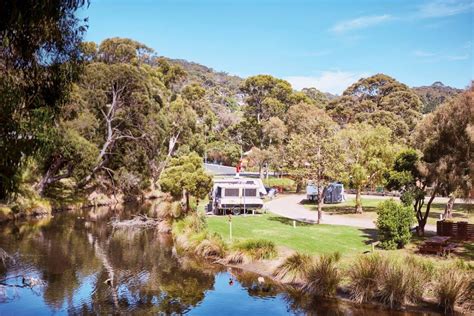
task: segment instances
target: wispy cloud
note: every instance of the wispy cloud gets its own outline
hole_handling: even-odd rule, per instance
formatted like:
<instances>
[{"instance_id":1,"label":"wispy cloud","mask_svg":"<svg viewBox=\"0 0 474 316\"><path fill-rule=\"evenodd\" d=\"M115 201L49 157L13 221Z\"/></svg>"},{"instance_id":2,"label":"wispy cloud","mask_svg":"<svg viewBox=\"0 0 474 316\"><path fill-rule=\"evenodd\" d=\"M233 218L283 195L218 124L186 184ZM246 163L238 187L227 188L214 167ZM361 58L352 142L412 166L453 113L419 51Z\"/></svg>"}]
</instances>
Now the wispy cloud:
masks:
<instances>
[{"instance_id":1,"label":"wispy cloud","mask_svg":"<svg viewBox=\"0 0 474 316\"><path fill-rule=\"evenodd\" d=\"M422 50L415 50L414 52L413 50L413 55L425 62L429 62L431 63L435 62L448 61L455 61L466 60L470 58L470 53L452 54L440 53L434 52L430 52Z\"/></svg>"},{"instance_id":2,"label":"wispy cloud","mask_svg":"<svg viewBox=\"0 0 474 316\"><path fill-rule=\"evenodd\" d=\"M368 76L368 73L359 73L343 71L324 71L318 76L291 76L284 78L291 83L294 89L300 90L304 88L314 87L324 92L328 92L334 94L340 94L350 85L362 77Z\"/></svg>"},{"instance_id":3,"label":"wispy cloud","mask_svg":"<svg viewBox=\"0 0 474 316\"><path fill-rule=\"evenodd\" d=\"M382 15L364 16L349 20L339 22L333 26L330 30L336 33L344 33L349 31L371 27L385 22L394 18L388 14Z\"/></svg>"},{"instance_id":4,"label":"wispy cloud","mask_svg":"<svg viewBox=\"0 0 474 316\"><path fill-rule=\"evenodd\" d=\"M460 60L466 60L470 58L470 55L468 54L464 54L462 55L456 55L446 56L446 59L449 60L455 61Z\"/></svg>"},{"instance_id":5,"label":"wispy cloud","mask_svg":"<svg viewBox=\"0 0 474 316\"><path fill-rule=\"evenodd\" d=\"M419 14L421 17L430 18L451 16L467 12L474 8L474 2L471 0L438 0L436 1L428 2L424 4L419 7Z\"/></svg>"}]
</instances>

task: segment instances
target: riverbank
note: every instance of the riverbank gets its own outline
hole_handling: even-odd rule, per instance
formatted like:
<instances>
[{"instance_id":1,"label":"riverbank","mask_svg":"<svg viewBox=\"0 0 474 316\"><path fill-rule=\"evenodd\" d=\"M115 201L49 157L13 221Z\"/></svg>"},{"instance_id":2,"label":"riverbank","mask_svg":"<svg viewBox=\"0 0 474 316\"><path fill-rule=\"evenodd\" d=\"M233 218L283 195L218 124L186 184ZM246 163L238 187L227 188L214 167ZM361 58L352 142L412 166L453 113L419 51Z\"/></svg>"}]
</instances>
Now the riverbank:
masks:
<instances>
[{"instance_id":1,"label":"riverbank","mask_svg":"<svg viewBox=\"0 0 474 316\"><path fill-rule=\"evenodd\" d=\"M316 262L338 250L342 257L334 267L340 276L335 293L328 296L350 301L355 304L351 290L357 282L367 282L351 276L351 270L363 258L371 257L373 252L382 259L374 269L382 269L382 275L375 278L381 280L375 285L385 296L400 295L394 302L389 302L376 295L365 303L398 310L423 311L439 311L438 302L443 302L439 293L441 285L439 279L445 277L446 271L450 270L474 281L473 264L454 258L441 260L415 254L414 250L374 251L370 245L373 235L360 240L361 248L350 246L354 240L344 235L338 236L338 226L298 223L296 228L289 220L278 220L277 215L269 214L253 216L240 216L232 217L232 237L230 237L230 226L227 217L206 217L195 214L185 222L180 222L178 229L173 229L176 246L195 255L202 255L212 261L231 267L242 269L268 278L299 291L306 291L307 282L314 282L314 278L297 282L285 280L276 274L277 269L298 250ZM473 308L474 304L465 301L465 293L460 291L454 299ZM361 235L360 229L346 226L339 226L344 230L356 230ZM455 309L460 312L464 308L457 304ZM466 280L461 280L462 288L466 287ZM398 279L402 280L400 283L389 284ZM427 269L432 272L422 274ZM325 284L315 285L324 288ZM365 272L360 271L362 279ZM297 269L305 270L298 265ZM418 267L413 271L413 265ZM375 270L366 273L376 273Z\"/></svg>"},{"instance_id":2,"label":"riverbank","mask_svg":"<svg viewBox=\"0 0 474 316\"><path fill-rule=\"evenodd\" d=\"M269 279L273 282L281 285L286 290L301 290L305 285L301 282L295 282L283 279L275 275L275 270L289 257L295 254L296 252L290 249L283 247L279 247L277 257L273 259L261 260L247 263L233 264L223 263L220 261L216 262L228 268L232 268L250 272L262 277ZM342 301L355 307L362 307L370 309L376 309L381 311L386 310L394 310L403 312L432 313L437 313L442 314L435 298L424 296L423 301L418 304L408 304L395 308L391 308L384 304L374 301L360 304L351 299L349 287L347 284L337 288L336 295L332 298ZM456 312L462 314L467 312L457 305Z\"/></svg>"},{"instance_id":3,"label":"riverbank","mask_svg":"<svg viewBox=\"0 0 474 316\"><path fill-rule=\"evenodd\" d=\"M142 203L149 200L166 199L167 195L165 193L155 190L142 192L137 198L139 200L130 201L122 194L106 194L95 191L85 195L81 195L73 199L67 198L42 198L33 193L28 197L20 197L10 204L0 203L0 223L21 219L28 219L43 216L52 215L60 212L100 207L121 205L132 202L138 202Z\"/></svg>"}]
</instances>

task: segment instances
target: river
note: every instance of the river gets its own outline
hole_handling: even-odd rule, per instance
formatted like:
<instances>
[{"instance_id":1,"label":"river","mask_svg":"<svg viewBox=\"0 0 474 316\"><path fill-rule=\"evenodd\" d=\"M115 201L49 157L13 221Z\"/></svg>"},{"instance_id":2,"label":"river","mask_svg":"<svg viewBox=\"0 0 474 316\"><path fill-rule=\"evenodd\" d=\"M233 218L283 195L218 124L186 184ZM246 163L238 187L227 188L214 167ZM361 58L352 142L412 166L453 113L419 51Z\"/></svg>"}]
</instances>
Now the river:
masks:
<instances>
[{"instance_id":1,"label":"river","mask_svg":"<svg viewBox=\"0 0 474 316\"><path fill-rule=\"evenodd\" d=\"M153 230L113 229L109 222L116 217L122 219L129 218L137 207L120 208L101 208L60 213L50 217L18 222L11 222L0 226L0 247L13 256L14 260L0 261L0 315L125 314L175 314L208 315L283 315L291 314L344 315L424 315L420 313L394 312L382 309L357 305L337 300L312 300L268 280L260 284L255 274L209 263L205 261L177 254L170 236L157 233Z\"/></svg>"}]
</instances>

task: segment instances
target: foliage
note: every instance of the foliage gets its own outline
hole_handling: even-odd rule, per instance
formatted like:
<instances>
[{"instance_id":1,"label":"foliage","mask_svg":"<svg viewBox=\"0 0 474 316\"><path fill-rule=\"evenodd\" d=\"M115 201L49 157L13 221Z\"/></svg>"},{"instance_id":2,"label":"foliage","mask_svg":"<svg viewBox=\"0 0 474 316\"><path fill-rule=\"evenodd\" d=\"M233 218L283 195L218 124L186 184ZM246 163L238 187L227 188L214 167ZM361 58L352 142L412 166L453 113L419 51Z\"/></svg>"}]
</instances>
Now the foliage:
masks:
<instances>
[{"instance_id":1,"label":"foliage","mask_svg":"<svg viewBox=\"0 0 474 316\"><path fill-rule=\"evenodd\" d=\"M386 75L382 74L377 74L370 77L361 79L346 89L341 98L331 101L327 108L329 114L337 121L343 125L350 123L365 122L374 126L381 125L390 128L394 137L407 139L410 133L414 128L418 120L421 119L421 113L422 103L416 94L405 85Z\"/></svg>"},{"instance_id":2,"label":"foliage","mask_svg":"<svg viewBox=\"0 0 474 316\"><path fill-rule=\"evenodd\" d=\"M274 258L277 254L276 248L275 244L271 241L263 239L246 239L248 240L238 241L232 245L232 249L238 252L240 252L246 257L252 260L256 260L269 259Z\"/></svg>"},{"instance_id":3,"label":"foliage","mask_svg":"<svg viewBox=\"0 0 474 316\"><path fill-rule=\"evenodd\" d=\"M367 124L357 124L349 126L340 132L338 136L343 148L346 173L346 181L356 189L356 212L362 212L362 208L360 200L360 195L363 188L367 186L375 186L383 183L384 175L392 165L397 148L391 140L391 132L388 128L381 126L373 127Z\"/></svg>"},{"instance_id":4,"label":"foliage","mask_svg":"<svg viewBox=\"0 0 474 316\"><path fill-rule=\"evenodd\" d=\"M433 112L437 107L455 97L463 91L463 90L454 88L447 86L440 82L435 82L430 86L424 86L416 87L412 88L417 95L419 96L423 104L422 113L428 113Z\"/></svg>"},{"instance_id":5,"label":"foliage","mask_svg":"<svg viewBox=\"0 0 474 316\"><path fill-rule=\"evenodd\" d=\"M266 187L277 187L281 188L285 191L294 191L296 187L295 181L289 178L267 178L269 179L264 179L263 182Z\"/></svg>"},{"instance_id":6,"label":"foliage","mask_svg":"<svg viewBox=\"0 0 474 316\"><path fill-rule=\"evenodd\" d=\"M2 154L0 158L0 200L11 198L18 188L17 175L27 158L40 154L41 150L48 146L51 136L50 132L57 120L58 113L68 99L72 82L80 71L80 45L85 27L82 21L75 16L75 12L86 3L82 0L72 1L64 1L43 2L33 1L3 1L0 5L0 41L2 45L0 49L0 148Z\"/></svg>"},{"instance_id":7,"label":"foliage","mask_svg":"<svg viewBox=\"0 0 474 316\"><path fill-rule=\"evenodd\" d=\"M396 202L392 199L380 203L377 209L377 216L376 225L378 230L378 234L381 241L381 246L386 249L391 249L402 248L407 244L408 244L411 238L411 234L410 230L412 225L413 225L414 219L413 213L410 207L404 206Z\"/></svg>"},{"instance_id":8,"label":"foliage","mask_svg":"<svg viewBox=\"0 0 474 316\"><path fill-rule=\"evenodd\" d=\"M206 174L202 166L202 159L197 154L193 153L192 154L175 158L172 159L168 167L163 174L160 183L162 190L171 194L173 197L178 198L183 194L185 195L187 208L189 211L189 195L196 197L198 199L204 199L210 190L212 185L212 178Z\"/></svg>"},{"instance_id":9,"label":"foliage","mask_svg":"<svg viewBox=\"0 0 474 316\"><path fill-rule=\"evenodd\" d=\"M313 262L312 257L306 254L298 252L296 252L285 259L283 263L278 266L272 274L281 280L285 280L293 283L296 282L301 282L305 280Z\"/></svg>"},{"instance_id":10,"label":"foliage","mask_svg":"<svg viewBox=\"0 0 474 316\"><path fill-rule=\"evenodd\" d=\"M302 289L310 294L317 297L330 297L335 295L338 287L342 279L342 274L340 270L337 266L337 264L340 259L340 254L336 252L332 254L325 254L320 256L312 266L308 269L307 276L307 282Z\"/></svg>"}]
</instances>

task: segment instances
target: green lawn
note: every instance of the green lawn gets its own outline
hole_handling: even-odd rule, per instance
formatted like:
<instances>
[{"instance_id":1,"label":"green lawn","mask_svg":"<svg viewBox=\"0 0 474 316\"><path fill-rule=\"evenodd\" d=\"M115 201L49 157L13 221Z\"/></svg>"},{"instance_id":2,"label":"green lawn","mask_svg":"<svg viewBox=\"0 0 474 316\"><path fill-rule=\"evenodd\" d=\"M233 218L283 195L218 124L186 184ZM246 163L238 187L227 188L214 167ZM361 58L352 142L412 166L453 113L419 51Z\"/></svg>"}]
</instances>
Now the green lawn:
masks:
<instances>
[{"instance_id":1,"label":"green lawn","mask_svg":"<svg viewBox=\"0 0 474 316\"><path fill-rule=\"evenodd\" d=\"M366 199L362 198L362 202L364 213L362 214L354 214L355 200L354 198L350 198L346 202L338 204L326 204L322 207L324 211L330 214L343 214L349 217L359 218L364 217L372 219L376 219L376 208L380 202L384 201L384 199ZM467 221L474 224L474 205L463 203L459 200L454 204L453 219L457 221ZM428 219L428 223L434 225L439 218L444 212L445 204L439 203L433 203L431 207ZM313 204L305 204L305 207L315 211L317 210L317 205Z\"/></svg>"},{"instance_id":2,"label":"green lawn","mask_svg":"<svg viewBox=\"0 0 474 316\"><path fill-rule=\"evenodd\" d=\"M293 229L293 221L271 214L264 214L253 216L233 216L232 219L234 241L240 239L261 238L273 241L277 245L284 246L291 249L311 254L324 253L328 253L338 251L343 255L350 255L359 254L371 249L370 242L373 241L374 230L359 229L353 227L329 225L317 225L301 223L297 223L297 227ZM212 216L207 218L208 225L211 232L217 232L227 241L229 241L229 228L228 217L222 217Z\"/></svg>"}]
</instances>

